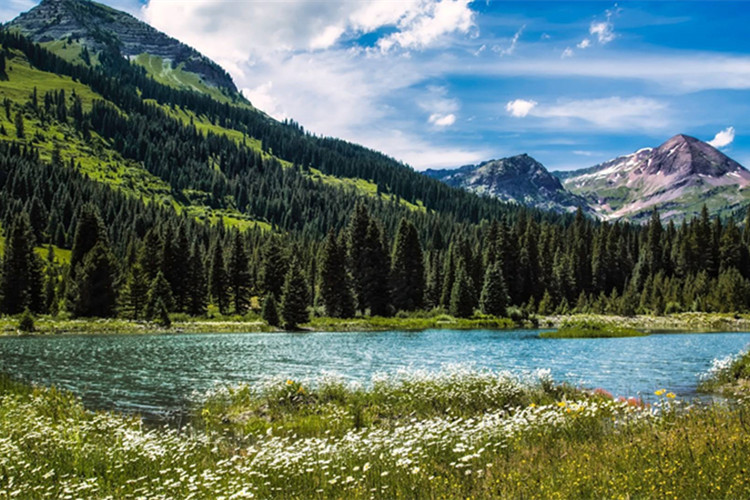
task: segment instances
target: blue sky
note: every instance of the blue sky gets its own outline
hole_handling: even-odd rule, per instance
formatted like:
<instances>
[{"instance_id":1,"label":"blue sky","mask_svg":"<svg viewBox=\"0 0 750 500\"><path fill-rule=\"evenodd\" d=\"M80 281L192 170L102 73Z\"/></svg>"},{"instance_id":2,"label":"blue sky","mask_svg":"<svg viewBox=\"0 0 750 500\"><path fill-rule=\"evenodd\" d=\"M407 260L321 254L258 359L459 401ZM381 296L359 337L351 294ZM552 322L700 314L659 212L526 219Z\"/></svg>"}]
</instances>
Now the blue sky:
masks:
<instances>
[{"instance_id":1,"label":"blue sky","mask_svg":"<svg viewBox=\"0 0 750 500\"><path fill-rule=\"evenodd\" d=\"M451 0L348 1L104 0L106 4L128 11L213 58L231 73L240 89L258 107L278 118L293 118L314 133L345 138L378 149L417 168L449 167L528 152L551 169L582 168L648 146L657 145L679 132L710 140L743 165L750 166L750 38L746 35L750 14L750 2L511 2ZM34 5L32 0L9 0L0 10L0 20L6 20Z\"/></svg>"}]
</instances>

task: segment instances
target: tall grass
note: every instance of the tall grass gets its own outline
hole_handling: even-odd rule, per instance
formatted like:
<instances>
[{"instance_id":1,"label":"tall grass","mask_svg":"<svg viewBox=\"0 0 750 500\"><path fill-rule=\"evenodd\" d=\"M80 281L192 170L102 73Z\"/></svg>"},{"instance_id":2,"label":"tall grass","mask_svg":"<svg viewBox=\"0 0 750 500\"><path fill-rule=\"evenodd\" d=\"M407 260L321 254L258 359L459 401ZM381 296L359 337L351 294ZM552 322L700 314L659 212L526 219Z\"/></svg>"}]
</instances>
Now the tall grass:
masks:
<instances>
[{"instance_id":1,"label":"tall grass","mask_svg":"<svg viewBox=\"0 0 750 500\"><path fill-rule=\"evenodd\" d=\"M86 411L72 395L53 389L32 388L0 377L0 498L137 498L626 498L749 498L750 409L745 403L729 406L693 407L666 397L650 408L637 401L614 401L602 391L592 393L556 386L545 375L525 376L457 369L435 374L422 373L380 377L368 390L332 380L312 385L278 380L261 387L217 391L208 398L193 429L144 428L137 419ZM308 428L299 423L316 415L322 418Z\"/></svg>"}]
</instances>

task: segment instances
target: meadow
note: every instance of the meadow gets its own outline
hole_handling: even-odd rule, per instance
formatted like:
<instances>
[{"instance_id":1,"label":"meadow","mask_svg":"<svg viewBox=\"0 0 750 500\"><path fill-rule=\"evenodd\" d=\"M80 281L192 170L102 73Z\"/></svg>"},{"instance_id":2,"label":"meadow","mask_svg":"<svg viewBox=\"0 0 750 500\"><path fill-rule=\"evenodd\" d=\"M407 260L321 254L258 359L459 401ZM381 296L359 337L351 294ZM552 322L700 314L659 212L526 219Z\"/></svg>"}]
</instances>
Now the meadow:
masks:
<instances>
[{"instance_id":1,"label":"meadow","mask_svg":"<svg viewBox=\"0 0 750 500\"><path fill-rule=\"evenodd\" d=\"M679 400L665 388L656 392L650 405L638 399L614 400L605 390L585 390L555 383L546 372L516 374L473 370L457 366L437 372L404 372L377 375L365 388L331 376L311 381L274 379L252 386L220 387L199 399L190 426L147 427L137 418L86 410L73 395L53 388L33 387L0 377L0 498L455 498L525 497L544 498L741 498L750 496L750 480L747 473L750 451L750 402L739 397L730 404L699 405Z\"/></svg>"}]
</instances>

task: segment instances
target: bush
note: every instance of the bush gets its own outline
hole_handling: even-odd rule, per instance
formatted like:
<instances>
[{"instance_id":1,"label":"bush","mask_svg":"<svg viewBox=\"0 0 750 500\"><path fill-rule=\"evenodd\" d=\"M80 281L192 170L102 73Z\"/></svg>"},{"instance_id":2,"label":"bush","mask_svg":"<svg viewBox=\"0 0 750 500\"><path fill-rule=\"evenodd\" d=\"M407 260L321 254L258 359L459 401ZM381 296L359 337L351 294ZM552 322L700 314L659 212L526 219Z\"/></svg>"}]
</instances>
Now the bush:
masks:
<instances>
[{"instance_id":1,"label":"bush","mask_svg":"<svg viewBox=\"0 0 750 500\"><path fill-rule=\"evenodd\" d=\"M20 317L18 325L18 329L23 332L31 333L35 330L35 326L34 317L30 310L27 307Z\"/></svg>"}]
</instances>

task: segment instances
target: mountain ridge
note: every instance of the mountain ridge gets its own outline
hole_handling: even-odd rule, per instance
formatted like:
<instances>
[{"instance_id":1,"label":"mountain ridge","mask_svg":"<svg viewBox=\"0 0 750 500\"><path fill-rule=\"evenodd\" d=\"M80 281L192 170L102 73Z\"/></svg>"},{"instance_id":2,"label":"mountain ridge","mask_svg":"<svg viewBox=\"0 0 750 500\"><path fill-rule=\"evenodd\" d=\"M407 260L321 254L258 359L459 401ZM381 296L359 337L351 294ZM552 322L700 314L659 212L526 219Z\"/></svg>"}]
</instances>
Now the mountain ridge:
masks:
<instances>
[{"instance_id":1,"label":"mountain ridge","mask_svg":"<svg viewBox=\"0 0 750 500\"><path fill-rule=\"evenodd\" d=\"M451 186L458 187L477 194L491 196L507 202L529 205L539 208L562 212L574 211L579 207L589 210L583 199L568 192L563 186L559 179L554 176L539 162L527 154L519 154L511 157L489 160L476 165L467 165L454 169L429 169L422 172L426 175L439 180Z\"/></svg>"},{"instance_id":2,"label":"mountain ridge","mask_svg":"<svg viewBox=\"0 0 750 500\"><path fill-rule=\"evenodd\" d=\"M750 201L750 171L714 147L694 137L684 134L677 134L655 148L645 148L584 169L556 173L568 190L585 198L600 217L607 219L627 218L643 220L653 208L660 208L666 218L685 218L699 213L702 203L708 205L711 213L722 213L736 209Z\"/></svg>"},{"instance_id":3,"label":"mountain ridge","mask_svg":"<svg viewBox=\"0 0 750 500\"><path fill-rule=\"evenodd\" d=\"M122 56L140 63L148 69L148 65L154 61L137 59L147 55L158 59L157 65L162 64L161 71L181 70L196 75L205 85L237 94L237 88L229 74L217 64L196 50L141 21L129 14L89 0L43 0L39 4L4 25L8 29L16 29L37 43L46 44L62 42L61 53L69 49L69 45L80 45L95 54L105 50L117 50ZM75 54L84 61L89 57L82 54ZM185 80L184 87L196 86Z\"/></svg>"}]
</instances>

